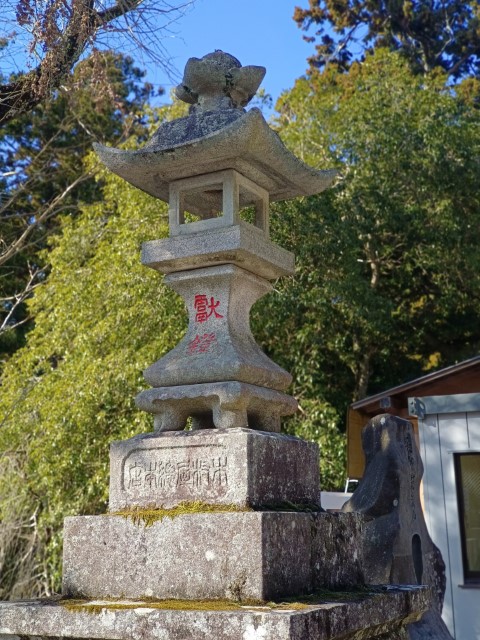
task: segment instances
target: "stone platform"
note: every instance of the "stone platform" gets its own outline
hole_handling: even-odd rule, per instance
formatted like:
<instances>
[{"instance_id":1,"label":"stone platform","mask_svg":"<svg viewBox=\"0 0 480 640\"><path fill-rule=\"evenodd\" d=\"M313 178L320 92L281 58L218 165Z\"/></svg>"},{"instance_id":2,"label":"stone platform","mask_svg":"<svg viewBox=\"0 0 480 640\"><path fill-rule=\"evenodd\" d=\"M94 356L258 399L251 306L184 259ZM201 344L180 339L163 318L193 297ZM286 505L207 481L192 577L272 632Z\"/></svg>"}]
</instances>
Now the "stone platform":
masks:
<instances>
[{"instance_id":1,"label":"stone platform","mask_svg":"<svg viewBox=\"0 0 480 640\"><path fill-rule=\"evenodd\" d=\"M319 505L319 478L318 445L295 437L246 429L210 429L197 431L169 432L136 436L126 441L112 442L110 453L110 512L129 507L174 507L183 501L199 501L211 504L235 505L241 507L274 507L287 502L299 505Z\"/></svg>"},{"instance_id":2,"label":"stone platform","mask_svg":"<svg viewBox=\"0 0 480 640\"><path fill-rule=\"evenodd\" d=\"M220 611L221 605L212 602L210 611L204 602L197 610L192 602L187 609L161 608L161 603L152 603L125 601L32 601L0 603L0 640L15 640L56 638L122 640L143 640L147 638L159 640L256 640L367 640L375 638L387 640L402 640L406 638L404 625L419 619L426 606L425 589L420 587L389 587L387 591L366 595L357 600L347 596L344 600L339 596L333 600L325 599L324 604L314 604L298 610L287 604L282 608L267 606L240 606Z\"/></svg>"},{"instance_id":3,"label":"stone platform","mask_svg":"<svg viewBox=\"0 0 480 640\"><path fill-rule=\"evenodd\" d=\"M365 561L363 550L369 519L356 514L289 512L248 512L195 513L166 517L148 526L140 519L115 515L72 517L65 520L63 579L62 594L72 597L104 597L200 599L211 598L237 600L270 600L310 593L319 589L350 589L369 582L363 571Z\"/></svg>"}]
</instances>

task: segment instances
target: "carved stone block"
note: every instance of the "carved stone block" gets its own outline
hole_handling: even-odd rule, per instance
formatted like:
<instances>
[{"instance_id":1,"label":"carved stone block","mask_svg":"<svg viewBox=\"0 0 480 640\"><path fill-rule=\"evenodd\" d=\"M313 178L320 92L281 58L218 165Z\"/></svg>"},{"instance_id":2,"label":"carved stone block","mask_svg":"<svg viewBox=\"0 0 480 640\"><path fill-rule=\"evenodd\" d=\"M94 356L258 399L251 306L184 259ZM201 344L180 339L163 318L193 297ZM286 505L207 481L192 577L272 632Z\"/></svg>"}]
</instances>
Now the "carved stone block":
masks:
<instances>
[{"instance_id":1,"label":"carved stone block","mask_svg":"<svg viewBox=\"0 0 480 640\"><path fill-rule=\"evenodd\" d=\"M164 274L226 264L232 264L267 280L274 280L282 276L294 274L294 257L292 253L268 240L260 230L252 225L240 220L238 225L192 235L183 235L145 242L142 246L142 263Z\"/></svg>"},{"instance_id":2,"label":"carved stone block","mask_svg":"<svg viewBox=\"0 0 480 640\"><path fill-rule=\"evenodd\" d=\"M116 511L125 507L161 506L170 508L184 501L201 501L206 503L258 507L288 502L298 504L317 504L319 497L318 445L294 437L245 429L206 430L140 435L129 440L112 443L110 457L110 511Z\"/></svg>"},{"instance_id":3,"label":"carved stone block","mask_svg":"<svg viewBox=\"0 0 480 640\"><path fill-rule=\"evenodd\" d=\"M204 384L197 384L155 388L142 391L136 398L136 403L139 408L154 415L154 428L155 432L182 431L186 426L188 417L192 418L192 426L193 430L202 429L248 428L257 430L280 432L281 417L295 413L298 406L296 399L284 393L264 387L233 381Z\"/></svg>"},{"instance_id":4,"label":"carved stone block","mask_svg":"<svg viewBox=\"0 0 480 640\"><path fill-rule=\"evenodd\" d=\"M251 306L272 288L268 281L233 265L227 264L219 266L180 272L166 276L165 282L184 298L189 315L189 324L186 334L176 347L144 371L145 380L153 387L163 387L227 381L237 381L268 388L284 391L292 380L291 375L269 359L256 343L249 327L249 314Z\"/></svg>"},{"instance_id":5,"label":"carved stone block","mask_svg":"<svg viewBox=\"0 0 480 640\"><path fill-rule=\"evenodd\" d=\"M62 594L71 597L104 597L198 599L206 598L253 599L267 600L307 592L311 586L311 536L309 515L304 513L248 512L204 513L178 516L172 519L167 517L148 526L141 522L137 524L128 518L116 515L73 517L65 519L65 532Z\"/></svg>"}]
</instances>

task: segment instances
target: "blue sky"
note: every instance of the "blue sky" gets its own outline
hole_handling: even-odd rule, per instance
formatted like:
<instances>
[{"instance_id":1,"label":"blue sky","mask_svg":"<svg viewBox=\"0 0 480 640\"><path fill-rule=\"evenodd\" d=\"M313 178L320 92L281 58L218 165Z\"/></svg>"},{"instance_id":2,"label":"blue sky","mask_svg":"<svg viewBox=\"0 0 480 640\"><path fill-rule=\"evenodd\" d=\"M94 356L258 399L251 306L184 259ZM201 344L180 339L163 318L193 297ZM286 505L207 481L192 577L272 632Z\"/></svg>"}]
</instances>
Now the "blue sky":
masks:
<instances>
[{"instance_id":1,"label":"blue sky","mask_svg":"<svg viewBox=\"0 0 480 640\"><path fill-rule=\"evenodd\" d=\"M308 6L308 0L196 0L194 4L172 28L170 33L163 33L163 43L179 73L174 84L160 69L156 72L149 66L148 80L164 87L167 93L180 79L186 62L189 57L200 57L217 49L221 49L237 57L243 65L259 65L267 67L267 73L261 86L276 100L282 91L292 87L296 78L304 74L307 67L306 59L312 53L314 45L305 43L302 38L302 32L292 20L295 5ZM143 61L137 60L141 67Z\"/></svg>"},{"instance_id":2,"label":"blue sky","mask_svg":"<svg viewBox=\"0 0 480 640\"><path fill-rule=\"evenodd\" d=\"M282 91L292 87L296 78L304 74L307 67L307 58L313 51L314 45L306 43L302 38L303 33L292 20L295 5L308 6L308 0L194 0L183 12L182 16L167 29L159 29L157 33L163 47L176 71L173 78L136 48L132 50L132 44L118 39L114 31L110 36L109 45L132 56L139 67L148 70L147 79L158 88L164 87L167 98L160 99L163 103L167 102L170 91L181 79L185 63L189 57L200 57L219 48L237 57L243 65L260 65L268 68L262 86L272 97L274 103ZM1 54L1 70L6 74L12 71L28 70L29 59L26 52L29 42L29 35L15 24L15 17L11 9L14 3L9 3L3 13L4 23L0 28L0 35L16 30L19 36ZM185 0L169 0L174 7L180 4ZM105 47L107 42L101 37L97 44ZM31 56L30 63L34 67L38 61Z\"/></svg>"}]
</instances>

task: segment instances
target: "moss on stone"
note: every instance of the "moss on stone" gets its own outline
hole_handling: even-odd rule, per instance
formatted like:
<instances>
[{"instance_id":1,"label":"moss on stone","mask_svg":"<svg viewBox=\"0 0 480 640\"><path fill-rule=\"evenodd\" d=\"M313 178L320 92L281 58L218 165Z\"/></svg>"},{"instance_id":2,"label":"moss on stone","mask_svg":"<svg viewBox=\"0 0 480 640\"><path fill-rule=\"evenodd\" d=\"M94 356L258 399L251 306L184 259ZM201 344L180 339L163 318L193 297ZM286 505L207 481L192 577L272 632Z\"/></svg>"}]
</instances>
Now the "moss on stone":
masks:
<instances>
[{"instance_id":1,"label":"moss on stone","mask_svg":"<svg viewBox=\"0 0 480 640\"><path fill-rule=\"evenodd\" d=\"M121 516L132 520L134 524L138 525L142 524L147 527L152 526L155 522L160 521L167 517L172 519L182 515L201 513L247 512L253 510L247 507L240 507L236 505L228 504L224 505L218 504L210 504L199 501L193 502L183 502L172 508L143 508L135 507L127 508L108 514L114 516Z\"/></svg>"},{"instance_id":2,"label":"moss on stone","mask_svg":"<svg viewBox=\"0 0 480 640\"><path fill-rule=\"evenodd\" d=\"M269 610L304 610L314 606L330 603L337 603L362 601L367 597L375 595L375 591L368 587L360 587L349 591L334 591L324 590L298 597L287 598L281 602L267 602L249 599L238 601L223 599L191 600L143 598L131 601L127 600L104 598L97 600L69 599L62 599L58 601L59 605L72 612L85 612L99 615L104 610L125 610L143 608L170 610L225 611L237 611L250 608Z\"/></svg>"},{"instance_id":3,"label":"moss on stone","mask_svg":"<svg viewBox=\"0 0 480 640\"><path fill-rule=\"evenodd\" d=\"M248 600L241 602L236 602L228 600L213 599L209 600L178 600L174 599L160 600L149 598L143 598L138 600L132 601L108 599L91 600L71 599L63 599L58 602L59 605L72 612L86 612L94 614L100 614L104 609L117 610L145 608L169 610L225 611L239 610L250 607L260 607L269 609L274 608L278 608L282 605L272 605L260 601Z\"/></svg>"},{"instance_id":4,"label":"moss on stone","mask_svg":"<svg viewBox=\"0 0 480 640\"><path fill-rule=\"evenodd\" d=\"M109 513L108 515L115 516L120 516L131 519L134 524L147 526L152 526L155 522L160 521L167 517L172 519L182 515L201 513L249 512L256 511L289 511L313 513L321 511L321 506L313 504L295 504L287 501L279 503L264 505L255 509L248 507L243 507L231 504L211 504L199 501L189 502L185 501L176 506L171 508L155 507L146 508L138 507L132 507Z\"/></svg>"}]
</instances>

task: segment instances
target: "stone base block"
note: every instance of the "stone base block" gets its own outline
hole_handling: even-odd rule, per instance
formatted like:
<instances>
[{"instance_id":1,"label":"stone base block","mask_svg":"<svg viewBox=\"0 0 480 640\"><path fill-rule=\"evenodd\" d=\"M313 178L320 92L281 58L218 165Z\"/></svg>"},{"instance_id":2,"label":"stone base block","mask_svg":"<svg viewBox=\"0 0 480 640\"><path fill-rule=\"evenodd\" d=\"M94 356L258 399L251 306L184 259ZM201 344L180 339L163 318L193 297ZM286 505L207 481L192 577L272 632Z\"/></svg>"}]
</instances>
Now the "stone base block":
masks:
<instances>
[{"instance_id":1,"label":"stone base block","mask_svg":"<svg viewBox=\"0 0 480 640\"><path fill-rule=\"evenodd\" d=\"M72 597L104 597L201 599L214 598L268 600L314 592L320 589L349 589L364 584L362 547L366 519L360 515L294 512L229 512L225 513L198 513L162 519L149 526L118 515L66 518L64 542L64 593Z\"/></svg>"},{"instance_id":2,"label":"stone base block","mask_svg":"<svg viewBox=\"0 0 480 640\"><path fill-rule=\"evenodd\" d=\"M231 381L202 384L197 384L152 388L141 392L136 398L136 404L140 409L154 414L154 429L159 432L184 430L188 417L192 418L194 430L213 428L248 428L276 432L280 431L280 420L282 416L290 415L296 412L298 404L294 398L276 390L240 382Z\"/></svg>"},{"instance_id":3,"label":"stone base block","mask_svg":"<svg viewBox=\"0 0 480 640\"><path fill-rule=\"evenodd\" d=\"M258 508L272 507L287 502L298 504L317 504L319 500L319 479L318 446L295 437L246 429L204 430L141 435L125 441L112 442L110 453L110 511L117 511L126 507L173 507L182 502L198 501L217 504L228 504Z\"/></svg>"},{"instance_id":4,"label":"stone base block","mask_svg":"<svg viewBox=\"0 0 480 640\"><path fill-rule=\"evenodd\" d=\"M307 513L248 512L204 513L178 516L172 519L167 517L147 527L143 522L135 523L129 518L115 515L74 517L65 519L64 539L63 593L71 597L103 597L199 599L214 598L267 600L310 591L312 584L311 557L311 519Z\"/></svg>"},{"instance_id":5,"label":"stone base block","mask_svg":"<svg viewBox=\"0 0 480 640\"><path fill-rule=\"evenodd\" d=\"M311 605L301 610L283 608L246 606L231 610L223 609L214 603L195 609L193 604L188 610L160 608L158 604L126 601L89 601L73 603L65 601L0 602L0 640L11 640L47 638L92 638L110 640L181 640L193 638L197 640L316 640L367 640L375 638L398 640L406 638L404 625L418 619L425 607L425 596L423 587L391 588L386 592L367 595L360 601L338 600Z\"/></svg>"}]
</instances>

